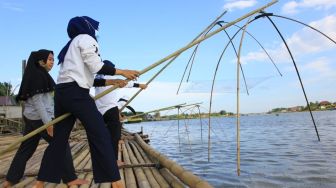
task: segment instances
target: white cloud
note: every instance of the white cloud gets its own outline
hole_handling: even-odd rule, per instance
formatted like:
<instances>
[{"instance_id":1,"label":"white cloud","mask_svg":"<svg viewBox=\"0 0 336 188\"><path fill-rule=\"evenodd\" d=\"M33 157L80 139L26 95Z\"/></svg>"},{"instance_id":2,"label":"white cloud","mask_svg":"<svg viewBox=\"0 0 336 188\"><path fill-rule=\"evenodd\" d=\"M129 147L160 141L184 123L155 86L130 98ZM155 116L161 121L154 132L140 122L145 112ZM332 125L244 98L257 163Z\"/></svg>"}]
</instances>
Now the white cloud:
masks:
<instances>
[{"instance_id":1,"label":"white cloud","mask_svg":"<svg viewBox=\"0 0 336 188\"><path fill-rule=\"evenodd\" d=\"M2 8L13 11L19 12L23 12L25 10L21 7L23 7L22 4L9 2L2 2L1 5Z\"/></svg>"},{"instance_id":2,"label":"white cloud","mask_svg":"<svg viewBox=\"0 0 336 188\"><path fill-rule=\"evenodd\" d=\"M326 10L336 6L336 1L334 0L302 0L300 1L291 1L285 4L282 8L282 12L286 14L294 14L299 12L299 9L308 8L321 9Z\"/></svg>"},{"instance_id":3,"label":"white cloud","mask_svg":"<svg viewBox=\"0 0 336 188\"><path fill-rule=\"evenodd\" d=\"M202 102L208 102L210 96L209 93L181 93L177 96L176 93L179 83L177 82L152 82L147 89L141 92L134 100L131 104L131 106L135 106L136 110L143 111L149 111L151 110L178 104L185 103L185 102L189 104L193 103ZM130 97L139 90L137 89L121 89L118 91L120 96L127 95Z\"/></svg>"},{"instance_id":4,"label":"white cloud","mask_svg":"<svg viewBox=\"0 0 336 188\"><path fill-rule=\"evenodd\" d=\"M311 76L310 82L317 83L323 81L323 82L330 81L335 81L336 79L336 73L332 66L329 59L324 57L322 57L303 66L302 69L303 70L308 72L312 74L317 76Z\"/></svg>"},{"instance_id":5,"label":"white cloud","mask_svg":"<svg viewBox=\"0 0 336 188\"><path fill-rule=\"evenodd\" d=\"M286 41L295 58L305 55L326 51L333 49L335 49L335 44L329 40L325 37L309 28L305 28L296 32L290 37L286 39ZM336 40L336 15L330 15L320 20L312 22L308 24L318 29L330 37L334 40ZM271 49L267 49L268 52L273 59L278 63L286 62L286 63L290 62L290 57L284 44L281 43L280 45L276 47ZM241 58L243 62L268 61L268 57L266 55L264 51L258 50L260 51L250 52Z\"/></svg>"},{"instance_id":6,"label":"white cloud","mask_svg":"<svg viewBox=\"0 0 336 188\"><path fill-rule=\"evenodd\" d=\"M232 11L236 9L243 9L251 7L257 4L257 1L255 0L241 0L237 1L233 0L228 0L226 4L224 5L224 9L228 9L228 10Z\"/></svg>"},{"instance_id":7,"label":"white cloud","mask_svg":"<svg viewBox=\"0 0 336 188\"><path fill-rule=\"evenodd\" d=\"M7 9L13 11L19 12L23 12L25 10L23 9L21 4L13 3L6 2L2 2L1 6L3 7L1 8Z\"/></svg>"},{"instance_id":8,"label":"white cloud","mask_svg":"<svg viewBox=\"0 0 336 188\"><path fill-rule=\"evenodd\" d=\"M298 5L299 6L297 2L293 1L286 3L282 8L282 12L286 14L294 14L298 12L297 9Z\"/></svg>"}]
</instances>

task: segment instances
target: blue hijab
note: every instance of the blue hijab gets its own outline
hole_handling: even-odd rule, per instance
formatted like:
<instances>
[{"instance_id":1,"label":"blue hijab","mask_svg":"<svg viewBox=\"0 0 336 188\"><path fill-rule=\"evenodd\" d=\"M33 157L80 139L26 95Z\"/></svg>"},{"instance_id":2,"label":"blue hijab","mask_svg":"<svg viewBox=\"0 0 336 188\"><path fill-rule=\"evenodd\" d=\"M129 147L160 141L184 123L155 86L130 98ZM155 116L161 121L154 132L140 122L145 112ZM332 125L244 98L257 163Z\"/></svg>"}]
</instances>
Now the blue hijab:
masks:
<instances>
[{"instance_id":1,"label":"blue hijab","mask_svg":"<svg viewBox=\"0 0 336 188\"><path fill-rule=\"evenodd\" d=\"M70 20L68 24L67 31L69 38L70 36L70 41L65 45L59 54L58 57L59 62L57 63L59 64L63 63L64 59L64 58L73 39L77 36L81 34L87 34L94 38L96 41L95 31L98 30L99 24L99 22L87 16L82 16L80 17L75 17L71 19Z\"/></svg>"}]
</instances>

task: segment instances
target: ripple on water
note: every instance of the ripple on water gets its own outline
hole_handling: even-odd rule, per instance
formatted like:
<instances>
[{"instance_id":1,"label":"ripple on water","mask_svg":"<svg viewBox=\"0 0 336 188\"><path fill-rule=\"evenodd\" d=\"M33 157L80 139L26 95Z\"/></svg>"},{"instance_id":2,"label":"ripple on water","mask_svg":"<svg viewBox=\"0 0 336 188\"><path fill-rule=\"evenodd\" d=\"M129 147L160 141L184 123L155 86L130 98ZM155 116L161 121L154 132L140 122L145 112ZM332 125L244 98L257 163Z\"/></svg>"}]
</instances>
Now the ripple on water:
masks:
<instances>
[{"instance_id":1,"label":"ripple on water","mask_svg":"<svg viewBox=\"0 0 336 188\"><path fill-rule=\"evenodd\" d=\"M184 129L179 139L177 132L177 121L143 122L137 125L131 124L124 125L131 131L140 131L140 124L143 128L145 133L152 133L150 137L152 147L178 163L185 168L200 176L211 184L218 188L227 187L244 187L261 188L265 187L270 188L274 187L301 188L336 188L336 143L336 111L331 111L327 112L314 112L321 138L321 142L316 141L316 137L309 113L288 113L277 116L266 115L252 116L243 116L241 120L241 176L237 176L236 171L236 130L234 118L214 118L212 126L213 131L211 137L211 159L208 163L207 127L203 125L203 135L200 134L199 120L188 120L188 136Z\"/></svg>"}]
</instances>

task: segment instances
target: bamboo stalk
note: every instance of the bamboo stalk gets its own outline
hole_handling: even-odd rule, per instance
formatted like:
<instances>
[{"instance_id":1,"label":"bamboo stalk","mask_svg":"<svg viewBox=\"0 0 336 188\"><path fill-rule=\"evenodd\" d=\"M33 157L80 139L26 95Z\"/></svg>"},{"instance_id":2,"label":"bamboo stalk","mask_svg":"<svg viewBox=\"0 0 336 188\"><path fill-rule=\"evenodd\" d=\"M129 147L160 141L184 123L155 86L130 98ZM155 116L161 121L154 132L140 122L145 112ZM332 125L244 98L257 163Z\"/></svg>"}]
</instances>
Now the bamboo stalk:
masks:
<instances>
[{"instance_id":1,"label":"bamboo stalk","mask_svg":"<svg viewBox=\"0 0 336 188\"><path fill-rule=\"evenodd\" d=\"M225 29L245 19L246 18L251 16L278 2L278 0L273 0L273 1L259 8L254 10L235 20L212 32L205 36L196 40L182 48L174 52L162 59L158 61L147 67L139 72L139 76L149 71L168 60L178 55L192 47L197 44L215 35ZM55 125L60 121L70 116L71 115L69 112L58 117L44 125L24 136L19 139L15 142L10 145L6 148L0 151L0 156L1 156L5 153L11 150L17 145L22 142L41 132L51 125ZM116 89L119 86L114 86L110 88L99 94L94 97L94 100L98 99L112 91ZM126 81L130 81L127 78Z\"/></svg>"},{"instance_id":2,"label":"bamboo stalk","mask_svg":"<svg viewBox=\"0 0 336 188\"><path fill-rule=\"evenodd\" d=\"M163 177L160 173L157 168L151 167L150 168L155 178L160 185L161 188L168 188L170 187L168 183ZM152 162L145 153L144 151L136 141L132 143L134 143L134 145L135 145L142 156L146 164L147 163L152 163Z\"/></svg>"},{"instance_id":3,"label":"bamboo stalk","mask_svg":"<svg viewBox=\"0 0 336 188\"><path fill-rule=\"evenodd\" d=\"M203 103L198 103L190 104L186 105L186 103L184 103L176 105L163 108L162 108L155 110L150 111L139 114L138 114L131 116L127 116L127 118L132 118L144 115L145 114L156 112L170 110L177 108L182 108L190 106L193 106L198 105Z\"/></svg>"},{"instance_id":4,"label":"bamboo stalk","mask_svg":"<svg viewBox=\"0 0 336 188\"><path fill-rule=\"evenodd\" d=\"M138 186L141 188L146 188L150 187L150 185L142 168L135 168L133 169L137 180ZM134 164L139 164L138 160L136 158L133 153L129 143L127 139L125 142L126 149L127 148L130 159L133 165Z\"/></svg>"},{"instance_id":5,"label":"bamboo stalk","mask_svg":"<svg viewBox=\"0 0 336 188\"><path fill-rule=\"evenodd\" d=\"M125 185L126 185L124 173L124 171L121 167L119 170L120 177L121 175L121 180L124 186ZM120 141L118 144L118 160L123 161L122 158L122 152L121 151L122 149Z\"/></svg>"},{"instance_id":6,"label":"bamboo stalk","mask_svg":"<svg viewBox=\"0 0 336 188\"><path fill-rule=\"evenodd\" d=\"M151 187L160 187L160 186L154 177L151 170L148 168L143 168L143 170L148 180L148 183L149 181ZM139 163L145 163L145 162L140 153L138 150L138 149L134 143L136 142L134 141L130 141L129 143L133 150L137 160L138 160Z\"/></svg>"},{"instance_id":7,"label":"bamboo stalk","mask_svg":"<svg viewBox=\"0 0 336 188\"><path fill-rule=\"evenodd\" d=\"M91 158L91 156L89 152L84 159L82 160L84 161L79 162L81 163L77 165L79 166L76 166L77 171L78 170L81 170L85 168L85 166ZM88 148L87 150L89 150Z\"/></svg>"},{"instance_id":8,"label":"bamboo stalk","mask_svg":"<svg viewBox=\"0 0 336 188\"><path fill-rule=\"evenodd\" d=\"M208 26L198 35L192 40L189 44L194 41L196 40L206 32L213 27L222 16L228 12L226 11L225 11L222 13ZM153 80L175 60L181 54L178 54L172 59L163 67L148 81L147 81L146 85L150 84ZM126 106L142 91L144 90L142 89L141 89L131 97L120 110L121 111L123 111Z\"/></svg>"},{"instance_id":9,"label":"bamboo stalk","mask_svg":"<svg viewBox=\"0 0 336 188\"><path fill-rule=\"evenodd\" d=\"M127 188L136 188L137 186L134 174L132 169L125 169L125 178L126 184L125 184ZM131 164L130 158L129 157L128 152L126 148L125 143L122 143L122 147L123 157L125 164Z\"/></svg>"},{"instance_id":10,"label":"bamboo stalk","mask_svg":"<svg viewBox=\"0 0 336 188\"><path fill-rule=\"evenodd\" d=\"M169 110L176 108L178 106L180 106L185 104L187 103L183 103L181 104L175 105L162 108L146 112L143 113L130 116L126 117L128 118L132 118L144 115L150 113L162 111Z\"/></svg>"},{"instance_id":11,"label":"bamboo stalk","mask_svg":"<svg viewBox=\"0 0 336 188\"><path fill-rule=\"evenodd\" d=\"M182 188L186 187L183 183L171 174L167 168L161 168L160 171L161 174L170 185L171 186L174 188Z\"/></svg>"},{"instance_id":12,"label":"bamboo stalk","mask_svg":"<svg viewBox=\"0 0 336 188\"><path fill-rule=\"evenodd\" d=\"M248 19L247 23L244 25L242 35L238 52L237 61L237 115L236 113L237 121L236 127L237 135L237 175L240 176L240 107L240 74L239 69L241 64L240 60L243 41L246 31L247 26L249 25L250 19Z\"/></svg>"},{"instance_id":13,"label":"bamboo stalk","mask_svg":"<svg viewBox=\"0 0 336 188\"><path fill-rule=\"evenodd\" d=\"M203 188L209 188L213 187L210 184L203 180L199 177L186 170L173 161L156 151L142 140L140 136L136 134L135 136L137 141L144 150L151 156L160 162L161 165L166 168L177 177L185 184L189 186L190 187L200 187L201 184Z\"/></svg>"},{"instance_id":14,"label":"bamboo stalk","mask_svg":"<svg viewBox=\"0 0 336 188\"><path fill-rule=\"evenodd\" d=\"M34 182L35 178L33 177L28 177L26 178L22 181L17 184L15 184L15 187L18 188L23 188L27 185Z\"/></svg>"},{"instance_id":15,"label":"bamboo stalk","mask_svg":"<svg viewBox=\"0 0 336 188\"><path fill-rule=\"evenodd\" d=\"M86 157L87 156L89 155L89 149L85 149L84 151L80 152L81 153L77 156L79 157L74 158L73 163L75 167L79 165Z\"/></svg>"},{"instance_id":16,"label":"bamboo stalk","mask_svg":"<svg viewBox=\"0 0 336 188\"><path fill-rule=\"evenodd\" d=\"M80 188L89 188L91 184L92 185L93 184L92 180L93 178L93 174L91 173L87 173L85 176L85 180L86 180L90 183L82 185L81 184Z\"/></svg>"}]
</instances>

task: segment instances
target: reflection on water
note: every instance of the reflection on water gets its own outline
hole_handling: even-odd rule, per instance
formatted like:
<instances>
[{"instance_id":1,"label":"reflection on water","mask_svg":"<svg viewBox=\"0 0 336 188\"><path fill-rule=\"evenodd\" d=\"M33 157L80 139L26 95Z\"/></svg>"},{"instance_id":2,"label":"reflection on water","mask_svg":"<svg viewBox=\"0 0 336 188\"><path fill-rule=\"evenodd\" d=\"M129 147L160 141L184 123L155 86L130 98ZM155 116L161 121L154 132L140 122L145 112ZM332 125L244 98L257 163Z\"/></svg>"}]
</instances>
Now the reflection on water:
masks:
<instances>
[{"instance_id":1,"label":"reflection on water","mask_svg":"<svg viewBox=\"0 0 336 188\"><path fill-rule=\"evenodd\" d=\"M179 136L178 132L178 121L145 122L138 124L126 124L126 128L132 131L139 131L143 127L145 134L149 134L152 147L167 156L195 174L205 179L216 187L312 187L335 188L336 186L336 111L328 111L326 112L313 112L320 135L321 142L317 141L315 130L309 114L305 112L280 114L279 116L271 115L245 116L241 117L241 176L236 176L236 118L212 118L210 163L208 161L208 126L206 118L201 121L196 119L179 121Z\"/></svg>"}]
</instances>

